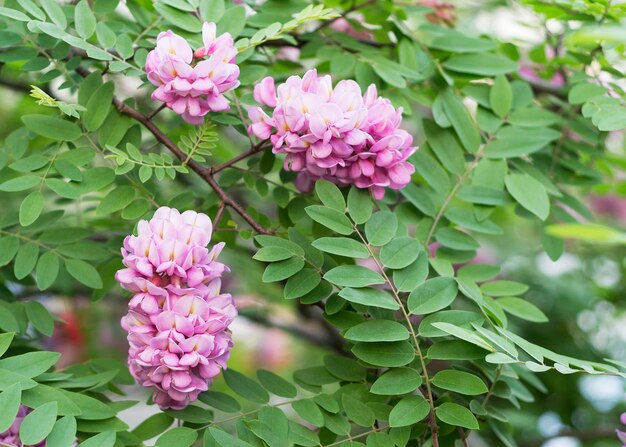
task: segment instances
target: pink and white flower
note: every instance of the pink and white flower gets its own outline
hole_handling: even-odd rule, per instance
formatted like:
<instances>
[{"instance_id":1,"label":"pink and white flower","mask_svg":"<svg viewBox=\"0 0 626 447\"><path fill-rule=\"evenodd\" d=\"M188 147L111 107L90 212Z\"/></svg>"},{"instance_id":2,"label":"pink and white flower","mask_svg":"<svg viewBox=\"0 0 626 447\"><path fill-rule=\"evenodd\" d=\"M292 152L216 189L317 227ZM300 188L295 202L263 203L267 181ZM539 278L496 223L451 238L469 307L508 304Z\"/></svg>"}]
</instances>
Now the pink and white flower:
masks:
<instances>
[{"instance_id":1,"label":"pink and white flower","mask_svg":"<svg viewBox=\"0 0 626 447\"><path fill-rule=\"evenodd\" d=\"M304 190L316 180L322 178L343 185L354 185L360 188L369 188L376 199L383 199L386 187L400 189L410 182L415 167L406 160L416 149L412 144L412 136L400 128L402 108L395 109L389 100L378 96L375 85L371 85L363 96L358 84L351 80L340 81L334 88L330 76L318 76L316 70L309 70L303 77L293 76L276 88L273 79L268 77L255 86L254 97L260 103L273 109L271 116L258 106L249 111L251 122L249 132L262 139L270 139L274 152L287 154L284 163L285 170L300 172L295 185Z\"/></svg>"},{"instance_id":2,"label":"pink and white flower","mask_svg":"<svg viewBox=\"0 0 626 447\"><path fill-rule=\"evenodd\" d=\"M201 124L205 115L211 111L228 111L229 103L224 94L236 88L239 84L239 68L234 62L237 54L232 37L228 32L216 37L216 27L214 23L203 23L203 46L194 52L186 40L170 31L159 33L156 48L148 54L145 67L149 81L158 88L152 93L152 99L162 101L171 109L182 116L184 120L192 124ZM202 60L192 65L194 58Z\"/></svg>"},{"instance_id":3,"label":"pink and white flower","mask_svg":"<svg viewBox=\"0 0 626 447\"><path fill-rule=\"evenodd\" d=\"M121 320L122 327L129 332L129 371L142 385L155 388L153 399L162 408L182 409L196 399L201 392L207 390L212 380L225 366L233 344L228 327L237 314L231 295L220 293L221 275L229 268L216 260L224 244L217 244L210 251L207 247L212 236L212 222L206 215L192 211L180 212L173 208L161 207L155 213L151 221L139 221L137 235L130 235L125 238L122 252L125 268L117 272L116 278L123 288L134 293L129 305L129 313Z\"/></svg>"}]
</instances>

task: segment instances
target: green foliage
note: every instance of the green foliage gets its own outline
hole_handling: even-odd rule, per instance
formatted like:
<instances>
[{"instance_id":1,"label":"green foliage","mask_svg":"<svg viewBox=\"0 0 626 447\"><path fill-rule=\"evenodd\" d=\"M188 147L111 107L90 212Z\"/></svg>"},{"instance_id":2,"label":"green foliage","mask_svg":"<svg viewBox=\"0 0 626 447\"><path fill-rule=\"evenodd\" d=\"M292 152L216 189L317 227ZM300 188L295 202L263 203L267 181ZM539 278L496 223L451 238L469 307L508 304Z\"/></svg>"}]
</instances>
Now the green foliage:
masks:
<instances>
[{"instance_id":1,"label":"green foliage","mask_svg":"<svg viewBox=\"0 0 626 447\"><path fill-rule=\"evenodd\" d=\"M128 0L121 9L116 0L67 2L14 0L0 6L0 83L23 92L20 106L6 114L0 158L0 195L4 206L0 226L0 434L10 426L21 403L35 410L26 417L20 432L23 443L34 444L45 438L47 447L69 447L77 438L83 447L139 446L156 437L156 446L223 446L234 447L454 445L473 431L488 445L513 445L527 438L516 416L530 407L544 409L543 393L572 373L624 377L625 366L589 349L584 360L575 358L569 333L552 335L552 315L541 279L523 280L509 268L475 262L481 248L520 243L559 259L565 238L611 247L625 244L625 232L595 221L585 204L586 193L624 192L622 173L626 165L623 153L607 152L608 133L626 128L623 74L625 8L619 2L523 1L550 29L563 28L529 49L485 35L469 35L460 10L458 28L440 17L441 11L407 2L271 0L253 7L255 14L223 0ZM155 413L131 431L118 413L136 403L111 397L133 382L123 365L99 359L59 369L57 353L38 350L61 322L39 301L41 292L73 298L86 294L111 306L120 302L113 275L120 267L119 247L136 222L161 205L200 210L215 218L214 238L227 243L227 251L252 257L256 263L233 263L233 283L251 283L254 292L293 312L297 326L288 331L325 345L323 361L300 365L290 377L259 369L255 379L230 367L224 374L224 389L206 391L187 409ZM416 167L411 184L401 191L387 190L384 200L373 200L368 191L318 180L312 193L299 192L269 143L249 140L245 108L254 105L253 86L267 74L279 82L312 66L339 79L355 79L364 90L371 83L405 113L404 125L421 148L408 160ZM232 110L208 115L203 126L190 126L152 102L143 66L158 33L171 28L199 47L202 21L216 21L218 33L229 32L236 40L241 86L229 96ZM332 24L339 17L362 34L345 34ZM241 318L273 316L270 308L243 312ZM569 293L564 289L553 308L570 309ZM283 47L298 47L298 60L286 59ZM560 352L553 351L553 338L561 340ZM324 328L311 336L309 328Z\"/></svg>"}]
</instances>

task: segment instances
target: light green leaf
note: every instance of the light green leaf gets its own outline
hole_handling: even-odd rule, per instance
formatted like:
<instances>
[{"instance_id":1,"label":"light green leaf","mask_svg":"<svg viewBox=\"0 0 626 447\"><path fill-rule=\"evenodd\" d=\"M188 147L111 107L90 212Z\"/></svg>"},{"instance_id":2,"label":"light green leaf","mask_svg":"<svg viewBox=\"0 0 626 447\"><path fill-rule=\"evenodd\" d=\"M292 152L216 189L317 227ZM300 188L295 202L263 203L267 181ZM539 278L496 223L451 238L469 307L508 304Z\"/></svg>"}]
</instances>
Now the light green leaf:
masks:
<instances>
[{"instance_id":1,"label":"light green leaf","mask_svg":"<svg viewBox=\"0 0 626 447\"><path fill-rule=\"evenodd\" d=\"M492 76L514 72L518 70L518 64L502 55L485 53L455 55L451 57L442 64L444 68L457 72L482 76Z\"/></svg>"},{"instance_id":2,"label":"light green leaf","mask_svg":"<svg viewBox=\"0 0 626 447\"><path fill-rule=\"evenodd\" d=\"M519 204L534 214L542 220L546 220L550 212L550 201L545 188L539 181L529 175L528 174L510 174L505 177L505 183L508 191Z\"/></svg>"},{"instance_id":3,"label":"light green leaf","mask_svg":"<svg viewBox=\"0 0 626 447\"><path fill-rule=\"evenodd\" d=\"M477 430L479 429L479 425L474 415L466 408L451 402L444 402L436 408L435 412L438 419L450 425L463 427L468 429Z\"/></svg>"},{"instance_id":4,"label":"light green leaf","mask_svg":"<svg viewBox=\"0 0 626 447\"><path fill-rule=\"evenodd\" d=\"M297 258L293 258L283 261L275 262L267 266L264 272L262 279L263 282L272 282L281 281L294 275L304 267L304 260Z\"/></svg>"},{"instance_id":5,"label":"light green leaf","mask_svg":"<svg viewBox=\"0 0 626 447\"><path fill-rule=\"evenodd\" d=\"M301 297L311 291L321 282L321 278L319 272L311 268L304 268L293 276L289 278L285 286L284 293L285 299L291 299Z\"/></svg>"},{"instance_id":6,"label":"light green leaf","mask_svg":"<svg viewBox=\"0 0 626 447\"><path fill-rule=\"evenodd\" d=\"M38 407L24 418L19 430L19 435L22 442L26 445L31 445L36 444L44 439L51 431L55 423L57 416L57 410L58 406L56 401L52 401L44 404Z\"/></svg>"},{"instance_id":7,"label":"light green leaf","mask_svg":"<svg viewBox=\"0 0 626 447\"><path fill-rule=\"evenodd\" d=\"M96 213L100 215L107 215L118 211L126 207L134 200L136 191L131 186L125 185L117 187L109 192L100 203L96 209Z\"/></svg>"},{"instance_id":8,"label":"light green leaf","mask_svg":"<svg viewBox=\"0 0 626 447\"><path fill-rule=\"evenodd\" d=\"M396 216L389 211L378 211L372 215L365 225L365 231L367 239L371 245L378 246L382 246L388 243L396 234L398 223Z\"/></svg>"},{"instance_id":9,"label":"light green leaf","mask_svg":"<svg viewBox=\"0 0 626 447\"><path fill-rule=\"evenodd\" d=\"M213 427L209 427L205 432L204 439L204 447L210 447L214 445L211 440L211 438L216 442L218 447L253 447L252 445L229 434L217 428Z\"/></svg>"},{"instance_id":10,"label":"light green leaf","mask_svg":"<svg viewBox=\"0 0 626 447\"><path fill-rule=\"evenodd\" d=\"M346 393L342 394L342 404L348 418L357 424L363 427L371 427L374 423L376 419L373 411L364 403Z\"/></svg>"},{"instance_id":11,"label":"light green leaf","mask_svg":"<svg viewBox=\"0 0 626 447\"><path fill-rule=\"evenodd\" d=\"M37 176L33 175L25 175L27 176L22 176L12 179L6 181L0 184L0 191L13 192L22 191L33 187L41 182L41 178Z\"/></svg>"},{"instance_id":12,"label":"light green leaf","mask_svg":"<svg viewBox=\"0 0 626 447\"><path fill-rule=\"evenodd\" d=\"M504 297L497 300L497 302L506 312L528 321L540 323L548 321L548 318L538 307L531 303L520 298L514 297Z\"/></svg>"},{"instance_id":13,"label":"light green leaf","mask_svg":"<svg viewBox=\"0 0 626 447\"><path fill-rule=\"evenodd\" d=\"M432 379L432 383L439 388L467 395L477 395L487 393L488 389L482 379L475 375L467 372L454 370L448 370L438 371Z\"/></svg>"},{"instance_id":14,"label":"light green leaf","mask_svg":"<svg viewBox=\"0 0 626 447\"><path fill-rule=\"evenodd\" d=\"M462 310L448 310L446 311L442 311L429 315L420 322L419 329L419 335L423 337L433 338L434 337L440 337L448 335L447 333L433 326L433 324L443 322L451 324L458 327L462 327L467 329L471 328L471 323L481 324L485 319L479 314L474 312Z\"/></svg>"},{"instance_id":15,"label":"light green leaf","mask_svg":"<svg viewBox=\"0 0 626 447\"><path fill-rule=\"evenodd\" d=\"M389 415L389 425L392 427L401 427L413 425L422 420L428 415L430 408L428 402L421 396L411 396L401 399L391 411Z\"/></svg>"},{"instance_id":16,"label":"light green leaf","mask_svg":"<svg viewBox=\"0 0 626 447\"><path fill-rule=\"evenodd\" d=\"M407 341L400 341L396 342L389 342L357 343L351 350L357 358L373 365L383 367L398 367L406 365L414 359L415 355L415 350L411 343Z\"/></svg>"},{"instance_id":17,"label":"light green leaf","mask_svg":"<svg viewBox=\"0 0 626 447\"><path fill-rule=\"evenodd\" d=\"M370 257L370 255L366 247L362 243L350 238L342 237L325 237L317 240L312 243L313 247L325 252L341 256L360 259L366 259Z\"/></svg>"},{"instance_id":18,"label":"light green leaf","mask_svg":"<svg viewBox=\"0 0 626 447\"><path fill-rule=\"evenodd\" d=\"M395 321L387 320L370 320L352 327L344 334L344 338L352 341L363 342L375 342L396 341L407 340L409 337L409 333L405 326Z\"/></svg>"},{"instance_id":19,"label":"light green leaf","mask_svg":"<svg viewBox=\"0 0 626 447\"><path fill-rule=\"evenodd\" d=\"M557 224L548 226L546 230L548 234L564 239L576 239L591 243L626 244L626 233L617 230L603 225L590 223L588 224L568 223L570 224Z\"/></svg>"},{"instance_id":20,"label":"light green leaf","mask_svg":"<svg viewBox=\"0 0 626 447\"><path fill-rule=\"evenodd\" d=\"M46 439L46 447L71 447L76 439L77 424L75 418L71 416L66 416L56 421L56 422L52 430Z\"/></svg>"},{"instance_id":21,"label":"light green leaf","mask_svg":"<svg viewBox=\"0 0 626 447\"><path fill-rule=\"evenodd\" d=\"M478 129L461 100L455 95L451 89L446 89L440 96L445 114L448 118L459 138L462 144L468 152L473 153L477 151L481 141Z\"/></svg>"},{"instance_id":22,"label":"light green leaf","mask_svg":"<svg viewBox=\"0 0 626 447\"><path fill-rule=\"evenodd\" d=\"M87 109L83 115L83 123L86 129L92 132L101 127L110 111L112 106L112 101L114 90L114 83L110 81L98 87L89 100L86 105Z\"/></svg>"},{"instance_id":23,"label":"light green leaf","mask_svg":"<svg viewBox=\"0 0 626 447\"><path fill-rule=\"evenodd\" d=\"M96 28L96 19L93 13L90 8L89 4L87 0L81 0L75 7L74 13L76 30L80 36L86 39L90 37L95 32Z\"/></svg>"},{"instance_id":24,"label":"light green leaf","mask_svg":"<svg viewBox=\"0 0 626 447\"><path fill-rule=\"evenodd\" d=\"M177 27L191 33L197 33L201 32L202 26L199 19L194 15L181 11L159 2L155 2L154 7L157 12L168 21ZM222 30L218 30L218 34L222 34Z\"/></svg>"},{"instance_id":25,"label":"light green leaf","mask_svg":"<svg viewBox=\"0 0 626 447\"><path fill-rule=\"evenodd\" d=\"M391 269L401 269L407 267L416 260L422 250L422 246L416 239L408 237L399 237L394 239L383 247L380 252L380 259L384 266Z\"/></svg>"},{"instance_id":26,"label":"light green leaf","mask_svg":"<svg viewBox=\"0 0 626 447\"><path fill-rule=\"evenodd\" d=\"M106 432L100 433L87 439L80 444L80 447L113 447L116 441L116 435L114 431L108 431Z\"/></svg>"},{"instance_id":27,"label":"light green leaf","mask_svg":"<svg viewBox=\"0 0 626 447\"><path fill-rule=\"evenodd\" d=\"M324 426L324 416L322 412L315 402L311 399L306 399L302 400L299 400L292 403L292 407L295 412L303 419L307 422L315 426L320 427Z\"/></svg>"},{"instance_id":28,"label":"light green leaf","mask_svg":"<svg viewBox=\"0 0 626 447\"><path fill-rule=\"evenodd\" d=\"M257 372L257 376L262 386L272 393L282 397L293 398L297 395L297 390L291 383L279 376L269 371L260 368Z\"/></svg>"},{"instance_id":29,"label":"light green leaf","mask_svg":"<svg viewBox=\"0 0 626 447\"><path fill-rule=\"evenodd\" d=\"M64 29L67 27L67 21L64 13L61 7L53 0L39 0L41 5L54 24L56 24L59 28Z\"/></svg>"},{"instance_id":30,"label":"light green leaf","mask_svg":"<svg viewBox=\"0 0 626 447\"><path fill-rule=\"evenodd\" d=\"M21 397L21 388L19 383L15 383L4 390L0 395L0 407L2 410L0 413L0 433L4 433L13 423L20 407Z\"/></svg>"},{"instance_id":31,"label":"light green leaf","mask_svg":"<svg viewBox=\"0 0 626 447\"><path fill-rule=\"evenodd\" d=\"M77 259L65 259L65 267L69 274L77 280L88 287L95 289L99 289L103 287L102 280L97 270L91 265L84 261Z\"/></svg>"},{"instance_id":32,"label":"light green leaf","mask_svg":"<svg viewBox=\"0 0 626 447\"><path fill-rule=\"evenodd\" d=\"M27 128L35 133L51 139L62 141L72 141L77 139L81 136L82 132L79 126L66 120L53 116L37 114L23 115L21 119Z\"/></svg>"},{"instance_id":33,"label":"light green leaf","mask_svg":"<svg viewBox=\"0 0 626 447\"><path fill-rule=\"evenodd\" d=\"M15 334L14 332L6 332L8 333L4 333L0 334L0 357L5 354L8 349L10 346Z\"/></svg>"},{"instance_id":34,"label":"light green leaf","mask_svg":"<svg viewBox=\"0 0 626 447\"><path fill-rule=\"evenodd\" d=\"M458 230L448 227L441 227L435 234L435 239L444 246L456 250L475 250L479 248L478 242L468 234Z\"/></svg>"},{"instance_id":35,"label":"light green leaf","mask_svg":"<svg viewBox=\"0 0 626 447\"><path fill-rule=\"evenodd\" d=\"M345 235L350 235L353 230L352 225L345 214L334 209L318 205L314 205L305 208L306 213L315 221L340 234Z\"/></svg>"},{"instance_id":36,"label":"light green leaf","mask_svg":"<svg viewBox=\"0 0 626 447\"><path fill-rule=\"evenodd\" d=\"M458 291L458 287L454 279L445 277L440 277L428 280L419 286L409 295L408 302L408 306L411 313L416 315L432 313L442 309L446 307L452 303L456 297Z\"/></svg>"},{"instance_id":37,"label":"light green leaf","mask_svg":"<svg viewBox=\"0 0 626 447\"><path fill-rule=\"evenodd\" d=\"M513 93L511 86L507 79L504 75L497 75L494 84L490 90L490 101L491 107L495 114L502 118L506 116L511 109Z\"/></svg>"},{"instance_id":38,"label":"light green leaf","mask_svg":"<svg viewBox=\"0 0 626 447\"><path fill-rule=\"evenodd\" d=\"M372 385L370 392L374 394L383 395L400 395L410 393L419 388L422 383L422 377L415 369L403 367L405 368L395 368L386 372L377 379Z\"/></svg>"},{"instance_id":39,"label":"light green leaf","mask_svg":"<svg viewBox=\"0 0 626 447\"><path fill-rule=\"evenodd\" d=\"M409 292L415 289L417 286L425 281L428 275L429 264L428 263L428 255L426 251L422 250L415 261L408 266L400 270L395 270L393 273L393 282L397 289L402 292Z\"/></svg>"},{"instance_id":40,"label":"light green leaf","mask_svg":"<svg viewBox=\"0 0 626 447\"><path fill-rule=\"evenodd\" d=\"M41 333L49 337L52 336L54 329L54 320L50 313L42 304L37 301L29 301L25 303L26 307L26 314L28 319L35 329Z\"/></svg>"},{"instance_id":41,"label":"light green leaf","mask_svg":"<svg viewBox=\"0 0 626 447\"><path fill-rule=\"evenodd\" d=\"M39 253L39 248L36 244L26 243L20 247L15 258L14 267L14 273L17 279L23 279L31 273L35 267Z\"/></svg>"},{"instance_id":42,"label":"light green leaf","mask_svg":"<svg viewBox=\"0 0 626 447\"><path fill-rule=\"evenodd\" d=\"M339 286L346 287L364 287L377 284L384 284L385 282L384 278L378 273L365 267L353 265L341 265L330 270L324 275L324 279Z\"/></svg>"},{"instance_id":43,"label":"light green leaf","mask_svg":"<svg viewBox=\"0 0 626 447\"><path fill-rule=\"evenodd\" d=\"M372 204L371 195L365 190L360 189L353 187L349 190L347 204L349 214L353 221L358 224L362 224L368 221L372 213Z\"/></svg>"},{"instance_id":44,"label":"light green leaf","mask_svg":"<svg viewBox=\"0 0 626 447\"><path fill-rule=\"evenodd\" d=\"M382 290L370 288L362 288L358 289L348 288L344 288L339 292L339 296L350 302L369 306L395 310L399 309L399 304L386 292Z\"/></svg>"},{"instance_id":45,"label":"light green leaf","mask_svg":"<svg viewBox=\"0 0 626 447\"><path fill-rule=\"evenodd\" d=\"M26 227L35 222L43 210L44 200L43 194L39 191L32 191L21 203L19 211L20 226Z\"/></svg>"},{"instance_id":46,"label":"light green leaf","mask_svg":"<svg viewBox=\"0 0 626 447\"><path fill-rule=\"evenodd\" d=\"M346 207L346 202L339 188L334 184L325 180L318 180L315 184L315 190L317 195L325 206L336 210L344 214Z\"/></svg>"},{"instance_id":47,"label":"light green leaf","mask_svg":"<svg viewBox=\"0 0 626 447\"><path fill-rule=\"evenodd\" d=\"M235 6L226 10L218 24L217 29L218 35L228 32L234 38L238 36L244 28L246 23L246 9L242 6Z\"/></svg>"},{"instance_id":48,"label":"light green leaf","mask_svg":"<svg viewBox=\"0 0 626 447\"><path fill-rule=\"evenodd\" d=\"M155 446L162 447L190 447L196 440L198 435L196 430L186 427L175 427L161 435L156 441Z\"/></svg>"}]
</instances>

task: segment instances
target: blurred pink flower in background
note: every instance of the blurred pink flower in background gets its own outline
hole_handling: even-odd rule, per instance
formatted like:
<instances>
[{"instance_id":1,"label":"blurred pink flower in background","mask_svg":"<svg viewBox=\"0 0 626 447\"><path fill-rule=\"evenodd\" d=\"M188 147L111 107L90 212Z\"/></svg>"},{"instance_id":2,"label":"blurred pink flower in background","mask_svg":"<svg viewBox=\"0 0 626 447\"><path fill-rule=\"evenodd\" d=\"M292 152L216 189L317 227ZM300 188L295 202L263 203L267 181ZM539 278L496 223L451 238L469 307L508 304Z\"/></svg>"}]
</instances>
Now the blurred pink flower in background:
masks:
<instances>
[{"instance_id":1,"label":"blurred pink flower in background","mask_svg":"<svg viewBox=\"0 0 626 447\"><path fill-rule=\"evenodd\" d=\"M129 368L132 375L144 386L155 387L153 399L162 408L182 409L198 397L200 392L206 391L213 378L225 367L232 347L232 341L228 327L237 314L231 294L220 294L221 274L229 269L216 259L225 244L218 244L209 251L207 247L212 236L212 223L208 216L192 211L180 213L175 209L160 207L151 220L138 222L138 236L130 235L125 238L122 252L125 268L117 272L116 278L123 288L134 293L129 305L129 312L122 320L122 327L129 332Z\"/></svg>"},{"instance_id":2,"label":"blurred pink flower in background","mask_svg":"<svg viewBox=\"0 0 626 447\"><path fill-rule=\"evenodd\" d=\"M162 32L158 35L156 48L148 54L145 67L149 81L158 88L152 93L152 99L162 101L171 109L182 116L184 120L192 124L201 124L205 115L211 111L223 111L229 109L229 103L224 94L236 88L239 84L239 68L234 62L237 52L229 32L216 37L216 25L212 23L204 23L202 32L204 46L194 52L187 41L171 31ZM194 57L200 59L208 57L191 66Z\"/></svg>"},{"instance_id":3,"label":"blurred pink flower in background","mask_svg":"<svg viewBox=\"0 0 626 447\"><path fill-rule=\"evenodd\" d=\"M384 197L386 187L400 189L410 182L414 167L406 160L417 149L411 146L413 138L409 133L399 128L402 120L402 108L395 109L389 100L378 96L375 85L371 85L363 96L358 84L351 80L340 81L334 88L330 76L318 76L317 70L309 70L303 77L292 76L276 88L273 79L268 77L255 86L254 97L260 103L273 109L271 117L260 107L253 108L248 112L252 122L248 131L261 139L270 139L277 154L283 153L287 154L284 164L286 170L298 172L302 178L296 182L297 187L306 188L314 181L321 178L343 185L353 184L359 188L369 188L374 197L379 200Z\"/></svg>"},{"instance_id":4,"label":"blurred pink flower in background","mask_svg":"<svg viewBox=\"0 0 626 447\"><path fill-rule=\"evenodd\" d=\"M14 421L9 429L2 433L0 433L0 446L15 447L22 447L23 445L19 436L19 431L23 421L26 416L33 411L29 408L25 407L24 405L20 405L18 412ZM32 447L44 447L46 444L44 440L36 444L30 446Z\"/></svg>"},{"instance_id":5,"label":"blurred pink flower in background","mask_svg":"<svg viewBox=\"0 0 626 447\"><path fill-rule=\"evenodd\" d=\"M341 17L334 20L329 26L332 30L346 34L358 40L369 41L373 40L373 37L371 33L365 30L358 30L346 19ZM356 14L351 17L355 20L360 22L364 22L363 16L359 14Z\"/></svg>"},{"instance_id":6,"label":"blurred pink flower in background","mask_svg":"<svg viewBox=\"0 0 626 447\"><path fill-rule=\"evenodd\" d=\"M592 196L589 203L592 211L599 216L616 220L619 223L626 225L626 198L613 194L600 196L596 195Z\"/></svg>"}]
</instances>

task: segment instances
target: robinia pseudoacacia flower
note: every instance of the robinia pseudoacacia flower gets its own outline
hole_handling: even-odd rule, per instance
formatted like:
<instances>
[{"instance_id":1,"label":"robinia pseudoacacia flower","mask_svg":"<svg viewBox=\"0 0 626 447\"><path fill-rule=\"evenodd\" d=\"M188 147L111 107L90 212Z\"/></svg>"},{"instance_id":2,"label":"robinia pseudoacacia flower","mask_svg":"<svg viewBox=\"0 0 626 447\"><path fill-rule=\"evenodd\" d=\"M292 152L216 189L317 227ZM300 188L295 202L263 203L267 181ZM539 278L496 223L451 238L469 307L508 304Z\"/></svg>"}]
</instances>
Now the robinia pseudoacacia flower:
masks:
<instances>
[{"instance_id":1,"label":"robinia pseudoacacia flower","mask_svg":"<svg viewBox=\"0 0 626 447\"><path fill-rule=\"evenodd\" d=\"M259 106L248 111L252 122L248 131L262 139L271 138L274 153L287 153L284 169L299 172L298 187L305 190L312 181L322 178L343 185L353 184L360 188L369 188L376 199L383 199L386 187L399 190L410 182L414 167L406 160L417 149L411 146L413 138L406 130L400 129L402 108L395 109L389 100L378 96L376 86L371 84L363 96L360 86L354 80L342 80L333 88L330 76L318 76L317 70L310 70L302 77L292 76L276 88L271 77L264 78L254 89L254 97L260 103L273 108L272 115L268 115Z\"/></svg>"},{"instance_id":2,"label":"robinia pseudoacacia flower","mask_svg":"<svg viewBox=\"0 0 626 447\"><path fill-rule=\"evenodd\" d=\"M24 419L32 410L28 408L21 404L15 419L10 427L4 432L0 434L0 446L14 446L19 447L23 445L19 435L19 431ZM31 446L32 447L45 447L45 440Z\"/></svg>"},{"instance_id":3,"label":"robinia pseudoacacia flower","mask_svg":"<svg viewBox=\"0 0 626 447\"><path fill-rule=\"evenodd\" d=\"M129 303L129 312L122 320L122 327L129 332L129 371L144 386L155 387L153 399L161 408L183 409L201 393L207 390L212 380L225 366L233 344L228 327L237 314L231 294L220 294L221 276L229 268L216 260L225 243L216 244L209 252L208 247L212 234L212 221L205 214L188 211L181 213L175 209L161 206L150 221L141 220L138 224L138 234L126 236L122 250L123 262L126 268L118 271L116 277L121 286L134 294Z\"/></svg>"},{"instance_id":4,"label":"robinia pseudoacacia flower","mask_svg":"<svg viewBox=\"0 0 626 447\"><path fill-rule=\"evenodd\" d=\"M155 49L148 54L145 67L149 81L158 88L152 93L152 99L163 101L171 109L182 116L184 120L192 124L201 124L205 115L210 111L223 111L229 109L229 103L224 94L238 87L239 68L234 62L237 54L232 37L228 32L216 37L216 24L204 22L202 33L204 46L194 51L185 39L168 30L159 34ZM194 58L203 60L191 65Z\"/></svg>"}]
</instances>

